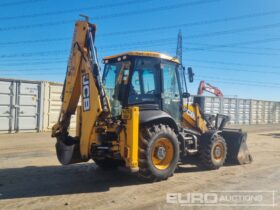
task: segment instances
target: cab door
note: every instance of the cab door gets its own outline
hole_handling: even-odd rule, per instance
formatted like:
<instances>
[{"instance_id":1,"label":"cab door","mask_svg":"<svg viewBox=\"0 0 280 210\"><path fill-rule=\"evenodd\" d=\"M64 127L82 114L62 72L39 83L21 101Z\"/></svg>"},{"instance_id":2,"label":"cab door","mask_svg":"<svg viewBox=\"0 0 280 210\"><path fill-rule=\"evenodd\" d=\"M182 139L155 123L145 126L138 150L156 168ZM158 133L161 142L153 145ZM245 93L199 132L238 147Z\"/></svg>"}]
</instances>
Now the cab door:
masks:
<instances>
[{"instance_id":1,"label":"cab door","mask_svg":"<svg viewBox=\"0 0 280 210\"><path fill-rule=\"evenodd\" d=\"M178 77L176 71L177 65L174 63L166 61L162 61L161 63L162 79L162 85L163 83L162 90L162 106L164 111L168 113L179 123L181 118L181 100L178 82Z\"/></svg>"}]
</instances>

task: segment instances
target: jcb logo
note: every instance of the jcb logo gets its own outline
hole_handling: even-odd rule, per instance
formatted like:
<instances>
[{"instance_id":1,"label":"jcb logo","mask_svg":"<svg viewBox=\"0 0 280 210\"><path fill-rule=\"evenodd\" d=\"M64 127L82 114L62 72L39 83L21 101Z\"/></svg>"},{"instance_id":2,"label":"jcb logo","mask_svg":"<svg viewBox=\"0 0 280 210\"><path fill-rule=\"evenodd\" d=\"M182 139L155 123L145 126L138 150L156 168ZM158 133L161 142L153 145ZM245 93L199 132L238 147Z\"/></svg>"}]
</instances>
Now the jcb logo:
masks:
<instances>
[{"instance_id":1,"label":"jcb logo","mask_svg":"<svg viewBox=\"0 0 280 210\"><path fill-rule=\"evenodd\" d=\"M90 95L89 78L89 74L84 74L82 77L82 82L83 88L82 92L83 100L83 111L89 111L90 109Z\"/></svg>"},{"instance_id":2,"label":"jcb logo","mask_svg":"<svg viewBox=\"0 0 280 210\"><path fill-rule=\"evenodd\" d=\"M193 112L190 110L186 108L184 108L183 112L185 113L194 120L196 120L194 112Z\"/></svg>"}]
</instances>

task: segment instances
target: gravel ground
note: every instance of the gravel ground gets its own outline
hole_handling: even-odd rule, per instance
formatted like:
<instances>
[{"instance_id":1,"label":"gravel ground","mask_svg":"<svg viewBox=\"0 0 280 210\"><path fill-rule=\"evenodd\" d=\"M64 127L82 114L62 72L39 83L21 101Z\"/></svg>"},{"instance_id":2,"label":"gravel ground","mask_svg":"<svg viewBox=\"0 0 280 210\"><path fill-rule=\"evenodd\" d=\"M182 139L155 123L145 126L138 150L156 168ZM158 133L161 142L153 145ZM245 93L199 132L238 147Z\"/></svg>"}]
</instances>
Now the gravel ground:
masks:
<instances>
[{"instance_id":1,"label":"gravel ground","mask_svg":"<svg viewBox=\"0 0 280 210\"><path fill-rule=\"evenodd\" d=\"M38 133L4 134L0 135L0 209L186 209L213 209L240 209L245 207L222 206L218 207L193 206L185 207L178 203L166 203L167 193L173 193L187 197L191 192L193 196L199 193L208 193L212 191L252 191L259 193L258 191L269 191L261 194L264 204L272 204L272 191L274 191L274 203L279 205L272 207L255 206L246 208L255 209L280 209L280 136L280 125L264 126L243 126L248 133L247 143L254 159L253 164L238 166L226 166L214 171L206 171L192 163L179 166L174 176L166 181L154 183L144 183L138 180L135 175L120 171L106 172L102 171L91 161L87 163L67 166L60 166L56 158L54 145L55 139L50 138L50 133ZM226 195L221 193L217 195Z\"/></svg>"}]
</instances>

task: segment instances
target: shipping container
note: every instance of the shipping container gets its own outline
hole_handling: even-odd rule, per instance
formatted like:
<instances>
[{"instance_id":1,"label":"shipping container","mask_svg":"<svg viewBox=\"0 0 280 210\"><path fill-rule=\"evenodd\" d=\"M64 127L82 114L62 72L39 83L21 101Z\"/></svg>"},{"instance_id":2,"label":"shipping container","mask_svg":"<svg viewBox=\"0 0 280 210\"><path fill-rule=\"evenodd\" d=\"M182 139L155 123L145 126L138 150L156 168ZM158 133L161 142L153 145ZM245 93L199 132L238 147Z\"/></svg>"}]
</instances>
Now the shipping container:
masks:
<instances>
[{"instance_id":1,"label":"shipping container","mask_svg":"<svg viewBox=\"0 0 280 210\"><path fill-rule=\"evenodd\" d=\"M44 84L44 104L43 119L44 117L43 124L43 130L46 131L51 130L52 127L58 120L61 107L62 104L61 97L63 86L64 85L60 83L46 82ZM76 116L77 115L73 115L71 119L70 129L71 129L75 128Z\"/></svg>"},{"instance_id":2,"label":"shipping container","mask_svg":"<svg viewBox=\"0 0 280 210\"><path fill-rule=\"evenodd\" d=\"M32 132L36 131L38 132L42 130L42 125L43 99L43 89L42 82L34 81L21 80L7 79L0 79L0 133L26 132Z\"/></svg>"},{"instance_id":3,"label":"shipping container","mask_svg":"<svg viewBox=\"0 0 280 210\"><path fill-rule=\"evenodd\" d=\"M215 115L218 113L226 115L230 117L229 124L261 124L276 123L280 123L280 102L267 101L257 100L244 99L234 98L221 97L205 96L200 96L205 98L204 113ZM189 99L189 103L193 101L193 96ZM185 99L184 103L186 104L187 102Z\"/></svg>"}]
</instances>

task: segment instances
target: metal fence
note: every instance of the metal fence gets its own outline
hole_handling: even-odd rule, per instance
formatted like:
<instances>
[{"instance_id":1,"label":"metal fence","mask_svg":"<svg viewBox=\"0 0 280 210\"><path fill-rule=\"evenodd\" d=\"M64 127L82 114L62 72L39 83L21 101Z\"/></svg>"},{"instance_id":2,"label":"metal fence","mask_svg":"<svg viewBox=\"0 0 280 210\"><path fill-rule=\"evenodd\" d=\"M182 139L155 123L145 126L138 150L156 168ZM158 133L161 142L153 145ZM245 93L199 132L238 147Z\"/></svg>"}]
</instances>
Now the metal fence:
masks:
<instances>
[{"instance_id":1,"label":"metal fence","mask_svg":"<svg viewBox=\"0 0 280 210\"><path fill-rule=\"evenodd\" d=\"M61 100L62 84L60 83L33 81L6 79L0 79L0 132L4 133L13 132L36 132L50 130L53 125L57 120L59 115L61 104ZM224 98L205 96L205 101L204 108L205 113L214 114L218 113L230 116L230 124L261 124L280 123L280 102L233 98ZM74 128L76 118L74 115L72 118L70 127ZM190 97L189 102L190 104L194 97Z\"/></svg>"}]
</instances>

